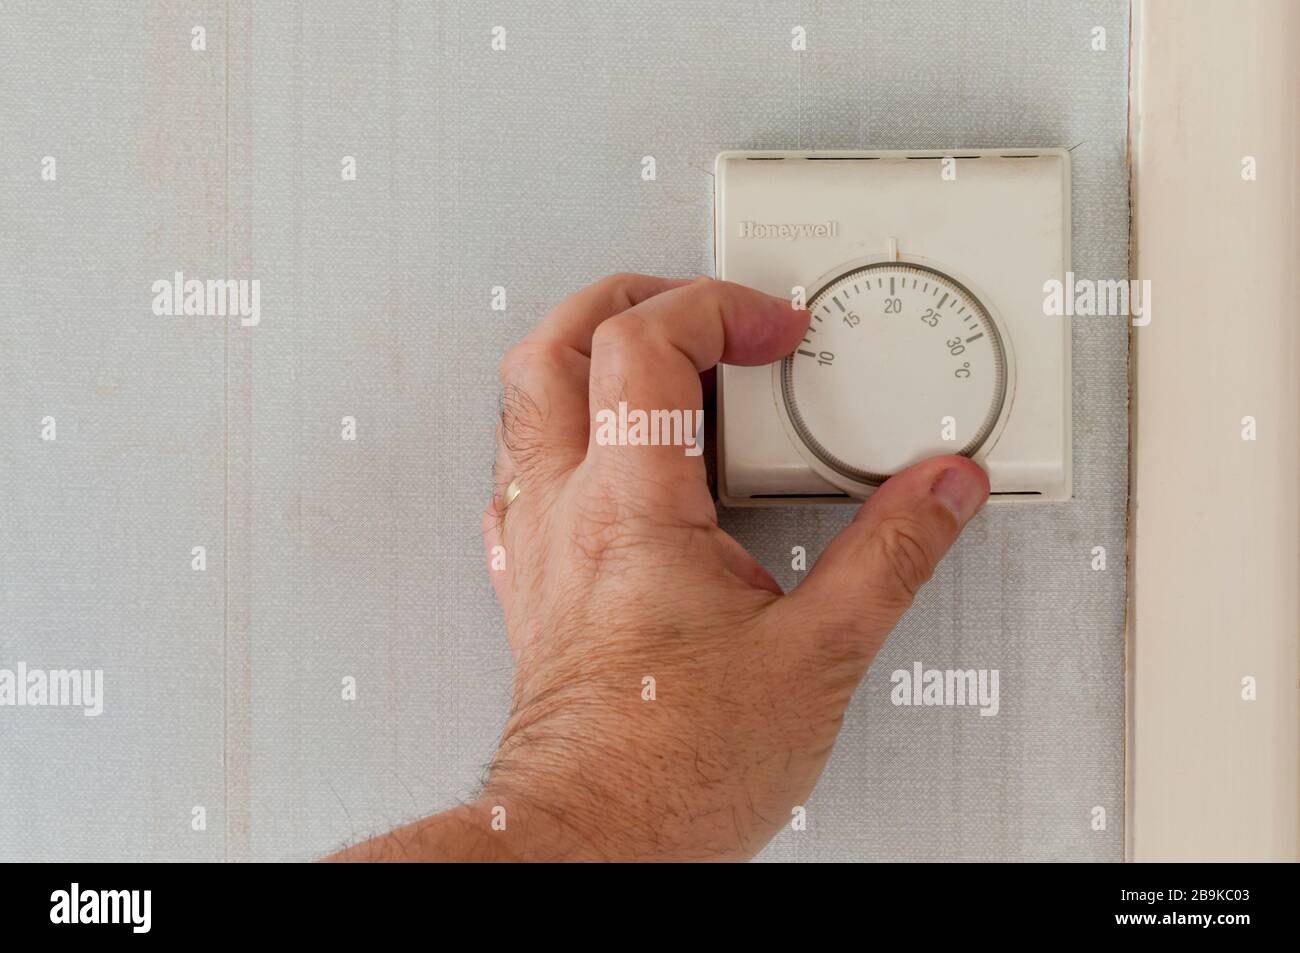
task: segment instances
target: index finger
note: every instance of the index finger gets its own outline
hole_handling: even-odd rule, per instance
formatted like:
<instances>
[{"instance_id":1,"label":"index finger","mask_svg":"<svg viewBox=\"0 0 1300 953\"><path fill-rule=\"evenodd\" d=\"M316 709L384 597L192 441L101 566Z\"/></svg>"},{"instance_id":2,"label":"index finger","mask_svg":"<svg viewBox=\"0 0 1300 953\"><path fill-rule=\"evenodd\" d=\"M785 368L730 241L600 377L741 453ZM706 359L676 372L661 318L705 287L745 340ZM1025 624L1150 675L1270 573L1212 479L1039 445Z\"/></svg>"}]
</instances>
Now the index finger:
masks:
<instances>
[{"instance_id":1,"label":"index finger","mask_svg":"<svg viewBox=\"0 0 1300 953\"><path fill-rule=\"evenodd\" d=\"M789 300L729 282L701 279L690 284L658 294L601 323L593 333L591 373L591 436L587 460L612 460L668 486L675 476L703 480L704 468L700 454L685 453L681 442L656 440L646 443L609 439L609 430L600 428L612 412L629 417L639 410L648 421L673 419L674 412L696 414L702 410L701 372L721 363L756 365L771 363L792 352L805 335L810 319L808 311L794 308ZM650 438L664 436L651 430Z\"/></svg>"}]
</instances>

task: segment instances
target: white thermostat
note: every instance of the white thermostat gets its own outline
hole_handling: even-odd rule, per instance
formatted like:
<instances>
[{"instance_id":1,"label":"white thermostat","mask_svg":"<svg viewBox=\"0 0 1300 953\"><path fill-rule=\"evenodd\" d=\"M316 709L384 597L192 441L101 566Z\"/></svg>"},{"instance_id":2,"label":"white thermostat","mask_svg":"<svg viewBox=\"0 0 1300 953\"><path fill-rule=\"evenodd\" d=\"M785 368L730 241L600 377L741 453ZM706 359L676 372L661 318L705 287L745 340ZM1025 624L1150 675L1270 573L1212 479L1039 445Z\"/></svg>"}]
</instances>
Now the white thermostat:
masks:
<instances>
[{"instance_id":1,"label":"white thermostat","mask_svg":"<svg viewBox=\"0 0 1300 953\"><path fill-rule=\"evenodd\" d=\"M1070 318L1044 314L1045 282L1063 281L1069 266L1070 207L1069 156L1065 150L1001 150L948 152L724 152L717 157L715 175L716 276L807 305L811 325L795 352L773 366L719 368L719 498L731 506L862 500L894 472L932 456L955 452L975 459L989 474L993 499L1064 501L1071 496Z\"/></svg>"}]
</instances>

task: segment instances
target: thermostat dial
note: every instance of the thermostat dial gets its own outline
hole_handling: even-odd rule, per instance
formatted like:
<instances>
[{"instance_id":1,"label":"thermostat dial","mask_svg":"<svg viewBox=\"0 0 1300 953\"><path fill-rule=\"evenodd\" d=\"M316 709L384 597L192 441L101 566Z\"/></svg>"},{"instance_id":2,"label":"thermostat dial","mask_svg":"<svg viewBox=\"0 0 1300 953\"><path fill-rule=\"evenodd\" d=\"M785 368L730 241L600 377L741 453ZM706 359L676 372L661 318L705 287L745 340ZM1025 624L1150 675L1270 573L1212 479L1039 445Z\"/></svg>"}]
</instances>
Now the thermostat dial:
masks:
<instances>
[{"instance_id":1,"label":"thermostat dial","mask_svg":"<svg viewBox=\"0 0 1300 953\"><path fill-rule=\"evenodd\" d=\"M988 308L967 285L939 269L911 262L883 261L848 268L824 283L809 301L810 328L795 352L773 368L778 404L787 432L806 461L831 483L855 495L862 496L900 470L929 457L950 452L972 457L995 440L1009 404L1010 355L1004 334Z\"/></svg>"}]
</instances>

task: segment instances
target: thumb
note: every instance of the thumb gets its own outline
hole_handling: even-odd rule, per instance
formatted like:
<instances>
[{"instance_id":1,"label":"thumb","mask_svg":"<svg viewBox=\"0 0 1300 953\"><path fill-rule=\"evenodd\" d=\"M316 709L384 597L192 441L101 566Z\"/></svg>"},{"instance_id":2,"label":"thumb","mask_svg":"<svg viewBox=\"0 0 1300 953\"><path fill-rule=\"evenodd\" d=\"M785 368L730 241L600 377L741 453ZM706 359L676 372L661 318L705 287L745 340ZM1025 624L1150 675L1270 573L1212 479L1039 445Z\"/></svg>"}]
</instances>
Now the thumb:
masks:
<instances>
[{"instance_id":1,"label":"thumb","mask_svg":"<svg viewBox=\"0 0 1300 953\"><path fill-rule=\"evenodd\" d=\"M963 456L943 456L924 461L890 478L862 506L851 523L831 542L802 584L774 606L797 630L802 629L834 658L852 660L865 669L962 530L989 497L989 482L981 467Z\"/></svg>"}]
</instances>

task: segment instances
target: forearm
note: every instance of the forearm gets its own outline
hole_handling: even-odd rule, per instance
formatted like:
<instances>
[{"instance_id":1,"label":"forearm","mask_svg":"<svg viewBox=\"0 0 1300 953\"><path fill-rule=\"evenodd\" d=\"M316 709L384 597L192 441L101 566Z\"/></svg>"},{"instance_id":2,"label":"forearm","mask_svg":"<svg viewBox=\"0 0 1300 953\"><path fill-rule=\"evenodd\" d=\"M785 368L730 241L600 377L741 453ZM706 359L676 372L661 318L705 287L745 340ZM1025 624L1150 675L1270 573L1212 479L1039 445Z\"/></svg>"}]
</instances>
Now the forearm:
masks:
<instances>
[{"instance_id":1,"label":"forearm","mask_svg":"<svg viewBox=\"0 0 1300 953\"><path fill-rule=\"evenodd\" d=\"M508 862L598 859L584 839L546 811L530 808L520 800L512 799L508 807L503 798L485 793L481 798L447 811L433 815L345 849L325 858L325 862Z\"/></svg>"},{"instance_id":2,"label":"forearm","mask_svg":"<svg viewBox=\"0 0 1300 953\"><path fill-rule=\"evenodd\" d=\"M513 855L506 831L492 829L492 806L476 801L420 820L350 847L326 858L326 862L481 862L522 859Z\"/></svg>"}]
</instances>

